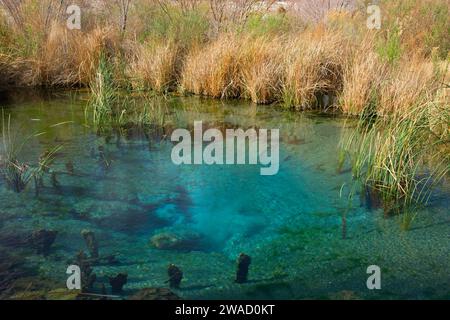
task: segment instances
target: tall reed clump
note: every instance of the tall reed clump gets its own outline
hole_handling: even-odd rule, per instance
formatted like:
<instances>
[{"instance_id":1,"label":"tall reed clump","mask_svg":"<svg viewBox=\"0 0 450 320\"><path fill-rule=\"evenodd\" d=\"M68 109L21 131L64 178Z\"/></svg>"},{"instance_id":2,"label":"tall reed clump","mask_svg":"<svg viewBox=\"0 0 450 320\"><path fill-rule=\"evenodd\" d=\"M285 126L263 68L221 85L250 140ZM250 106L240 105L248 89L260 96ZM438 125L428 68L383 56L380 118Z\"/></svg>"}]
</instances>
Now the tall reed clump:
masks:
<instances>
[{"instance_id":1,"label":"tall reed clump","mask_svg":"<svg viewBox=\"0 0 450 320\"><path fill-rule=\"evenodd\" d=\"M377 113L384 115L403 111L407 112L412 107L422 104L430 99L430 94L435 94L436 90L437 80L434 76L433 71L433 64L431 61L413 57L405 57L405 61L402 61L399 66L391 68L387 77L380 87L378 95Z\"/></svg>"},{"instance_id":2,"label":"tall reed clump","mask_svg":"<svg viewBox=\"0 0 450 320\"><path fill-rule=\"evenodd\" d=\"M113 46L114 38L110 29L98 27L88 32L84 32L76 30L70 30L58 23L53 23L46 38L43 42L39 59L39 71L42 84L48 86L62 86L66 87L81 86L88 86L93 81L96 76L96 71L101 53L105 48Z\"/></svg>"},{"instance_id":3,"label":"tall reed clump","mask_svg":"<svg viewBox=\"0 0 450 320\"><path fill-rule=\"evenodd\" d=\"M114 72L114 65L112 61L112 57L108 57L106 53L102 53L98 67L95 80L91 84L91 98L86 108L85 113L86 121L91 120L95 127L98 133L107 134L114 133L120 135L124 134L129 129L137 128L144 131L155 127L162 128L165 124L167 110L163 107L161 103L156 103L155 96L144 94L139 98L123 94L124 90L120 86L115 77Z\"/></svg>"},{"instance_id":4,"label":"tall reed clump","mask_svg":"<svg viewBox=\"0 0 450 320\"><path fill-rule=\"evenodd\" d=\"M377 95L381 86L386 79L388 69L386 63L382 61L378 54L373 51L373 40L370 38L364 38L360 46L355 49L351 56L349 63L346 63L343 72L343 81L342 92L338 95L340 108L344 113L352 115L358 115L365 111L366 113L370 110L372 112L376 112L377 104Z\"/></svg>"},{"instance_id":5,"label":"tall reed clump","mask_svg":"<svg viewBox=\"0 0 450 320\"><path fill-rule=\"evenodd\" d=\"M324 28L320 28L312 32L305 32L298 35L290 42L285 49L285 72L283 81L282 98L285 105L289 107L294 107L298 109L308 109L317 107L321 103L320 98L325 95L334 96L341 90L346 51L349 46L348 42L342 34L337 32L333 33L328 31Z\"/></svg>"},{"instance_id":6,"label":"tall reed clump","mask_svg":"<svg viewBox=\"0 0 450 320\"><path fill-rule=\"evenodd\" d=\"M23 191L33 176L32 171L28 165L19 161L18 156L26 141L19 142L11 131L11 119L9 115L6 121L3 110L2 109L2 151L0 159L0 168L2 177L5 179L7 186L15 192L19 193Z\"/></svg>"},{"instance_id":7,"label":"tall reed clump","mask_svg":"<svg viewBox=\"0 0 450 320\"><path fill-rule=\"evenodd\" d=\"M195 48L187 55L182 74L181 85L182 91L219 98L234 98L239 97L241 92L240 88L239 59L239 44L233 34L225 34L205 46Z\"/></svg>"},{"instance_id":8,"label":"tall reed clump","mask_svg":"<svg viewBox=\"0 0 450 320\"><path fill-rule=\"evenodd\" d=\"M118 87L113 76L113 67L110 58L103 52L100 56L100 60L98 66L95 79L90 85L91 93L91 99L87 108L90 108L92 113L92 120L97 129L101 131L112 123L116 112L115 107L118 97Z\"/></svg>"},{"instance_id":9,"label":"tall reed clump","mask_svg":"<svg viewBox=\"0 0 450 320\"><path fill-rule=\"evenodd\" d=\"M187 56L182 73L181 85L182 91L219 98L236 98L240 97L250 99L256 103L269 103L279 100L283 77L283 56L282 51L284 42L282 37L269 37L242 35L230 33L221 36L203 48L196 48Z\"/></svg>"},{"instance_id":10,"label":"tall reed clump","mask_svg":"<svg viewBox=\"0 0 450 320\"><path fill-rule=\"evenodd\" d=\"M430 192L430 187L437 183L448 171L448 164L439 159L440 152L435 152L443 142L432 138L427 108L423 105L410 109L408 113L396 113L385 118L380 116L373 125L365 128L361 134L354 137L360 139L358 153L354 154L354 163L357 167L353 169L358 177L363 177L365 183L379 192L384 202L385 214L397 213L414 205L427 203ZM431 171L426 166L430 161L433 165Z\"/></svg>"},{"instance_id":11,"label":"tall reed clump","mask_svg":"<svg viewBox=\"0 0 450 320\"><path fill-rule=\"evenodd\" d=\"M427 203L432 189L449 171L449 158L448 153L450 149L448 132L445 137L437 134L432 113L439 112L447 124L450 117L450 109L442 101L428 92L428 98L420 103L413 104L406 108L393 109L389 114L376 116L371 113L370 118L361 116L357 130L343 141L343 148L350 157L353 169L353 176L367 186L382 199L385 215L415 211L418 207ZM405 226L411 222L406 219Z\"/></svg>"},{"instance_id":12,"label":"tall reed clump","mask_svg":"<svg viewBox=\"0 0 450 320\"><path fill-rule=\"evenodd\" d=\"M181 66L181 48L173 40L165 43L146 42L136 48L136 54L128 69L128 73L131 79L133 87L139 89L151 89L160 92L166 92L175 88L178 80Z\"/></svg>"},{"instance_id":13,"label":"tall reed clump","mask_svg":"<svg viewBox=\"0 0 450 320\"><path fill-rule=\"evenodd\" d=\"M284 39L281 37L270 38L264 37L259 37L255 38L248 38L242 41L241 52L239 56L240 62L239 71L241 79L242 96L251 100L255 103L261 104L270 103L279 100L282 86L283 76L283 54L282 56Z\"/></svg>"},{"instance_id":14,"label":"tall reed clump","mask_svg":"<svg viewBox=\"0 0 450 320\"><path fill-rule=\"evenodd\" d=\"M268 103L276 101L283 101L286 105L301 108L313 108L322 102L320 98L324 95L336 96L342 87L342 75L345 62L343 58L347 42L341 34L334 34L325 30L324 31L304 33L286 36L260 36L230 33L220 36L205 47L196 49L189 53L186 59L182 73L181 86L183 90L191 93L219 98L235 98L239 97L248 98L257 103Z\"/></svg>"}]
</instances>

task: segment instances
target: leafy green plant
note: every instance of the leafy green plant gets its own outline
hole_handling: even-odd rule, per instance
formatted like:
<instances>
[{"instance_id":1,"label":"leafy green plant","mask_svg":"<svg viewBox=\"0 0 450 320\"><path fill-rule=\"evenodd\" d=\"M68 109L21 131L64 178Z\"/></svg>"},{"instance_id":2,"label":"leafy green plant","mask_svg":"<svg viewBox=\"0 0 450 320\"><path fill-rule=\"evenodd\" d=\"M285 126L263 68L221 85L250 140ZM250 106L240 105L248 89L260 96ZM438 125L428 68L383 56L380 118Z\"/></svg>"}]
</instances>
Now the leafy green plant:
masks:
<instances>
[{"instance_id":1,"label":"leafy green plant","mask_svg":"<svg viewBox=\"0 0 450 320\"><path fill-rule=\"evenodd\" d=\"M284 14L265 14L255 13L250 16L242 28L242 32L251 34L257 36L271 35L280 34L289 30L291 26L289 17Z\"/></svg>"},{"instance_id":2,"label":"leafy green plant","mask_svg":"<svg viewBox=\"0 0 450 320\"><path fill-rule=\"evenodd\" d=\"M387 30L386 37L380 40L377 47L377 51L381 58L385 61L391 64L395 64L398 61L402 54L401 35L400 28L395 24L393 27Z\"/></svg>"}]
</instances>

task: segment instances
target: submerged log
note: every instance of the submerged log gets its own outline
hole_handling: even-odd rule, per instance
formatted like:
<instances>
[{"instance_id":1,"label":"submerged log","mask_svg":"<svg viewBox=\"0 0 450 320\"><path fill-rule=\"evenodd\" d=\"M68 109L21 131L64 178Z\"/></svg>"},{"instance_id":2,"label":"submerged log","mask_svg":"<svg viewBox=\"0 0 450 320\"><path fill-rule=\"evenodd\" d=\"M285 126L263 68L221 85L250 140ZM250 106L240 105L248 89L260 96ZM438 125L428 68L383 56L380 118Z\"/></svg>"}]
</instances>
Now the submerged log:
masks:
<instances>
[{"instance_id":1,"label":"submerged log","mask_svg":"<svg viewBox=\"0 0 450 320\"><path fill-rule=\"evenodd\" d=\"M109 277L109 282L111 286L112 290L112 294L118 294L122 292L123 287L127 282L128 275L125 273L120 273L113 277Z\"/></svg>"},{"instance_id":2,"label":"submerged log","mask_svg":"<svg viewBox=\"0 0 450 320\"><path fill-rule=\"evenodd\" d=\"M173 264L170 264L168 268L169 284L170 287L173 288L179 288L181 282L183 277L183 273L181 269Z\"/></svg>"},{"instance_id":3,"label":"submerged log","mask_svg":"<svg viewBox=\"0 0 450 320\"><path fill-rule=\"evenodd\" d=\"M72 160L70 160L65 163L65 165L66 169L69 174L70 175L74 175L74 164Z\"/></svg>"},{"instance_id":4,"label":"submerged log","mask_svg":"<svg viewBox=\"0 0 450 320\"><path fill-rule=\"evenodd\" d=\"M32 245L33 246L34 246L37 251L37 253L42 254L45 256L49 254L50 253L50 249L56 238L58 232L57 231L53 231L42 229L33 232L29 240Z\"/></svg>"},{"instance_id":5,"label":"submerged log","mask_svg":"<svg viewBox=\"0 0 450 320\"><path fill-rule=\"evenodd\" d=\"M237 262L237 266L236 277L235 282L239 283L243 283L247 282L249 267L251 263L251 257L243 253L241 253L238 258Z\"/></svg>"},{"instance_id":6,"label":"submerged log","mask_svg":"<svg viewBox=\"0 0 450 320\"><path fill-rule=\"evenodd\" d=\"M98 247L98 243L95 236L94 232L89 230L83 230L82 229L81 234L83 237L89 250L91 258L93 258L95 259L99 257Z\"/></svg>"},{"instance_id":7,"label":"submerged log","mask_svg":"<svg viewBox=\"0 0 450 320\"><path fill-rule=\"evenodd\" d=\"M90 292L96 280L96 275L91 267L91 263L88 258L84 252L85 251L80 251L75 258L75 264L79 266L81 271L81 281L82 293Z\"/></svg>"}]
</instances>

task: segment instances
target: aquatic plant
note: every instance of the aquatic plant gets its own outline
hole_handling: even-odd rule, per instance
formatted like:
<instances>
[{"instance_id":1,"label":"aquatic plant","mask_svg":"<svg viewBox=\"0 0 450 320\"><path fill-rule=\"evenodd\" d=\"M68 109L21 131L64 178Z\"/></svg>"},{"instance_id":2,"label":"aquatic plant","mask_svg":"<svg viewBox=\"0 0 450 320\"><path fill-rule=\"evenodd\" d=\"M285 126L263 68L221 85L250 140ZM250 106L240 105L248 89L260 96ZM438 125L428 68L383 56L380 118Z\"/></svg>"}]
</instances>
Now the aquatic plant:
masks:
<instances>
[{"instance_id":1,"label":"aquatic plant","mask_svg":"<svg viewBox=\"0 0 450 320\"><path fill-rule=\"evenodd\" d=\"M136 109L136 114L134 118L133 123L137 125L141 128L151 127L160 128L164 128L167 122L167 118L168 112L166 102L164 99L155 99L147 96L143 98L144 100L141 105Z\"/></svg>"},{"instance_id":2,"label":"aquatic plant","mask_svg":"<svg viewBox=\"0 0 450 320\"><path fill-rule=\"evenodd\" d=\"M446 105L441 105L439 101L433 101L411 106L408 110L397 111L391 114L383 116L361 117L356 131L344 140L343 147L350 156L354 178L370 188L382 199L385 215L407 212L414 212L418 207L427 203L432 190L449 171L449 158L448 154L449 146L448 135L443 139L433 132L430 120L430 114L436 107L446 120L450 119L450 111Z\"/></svg>"},{"instance_id":3,"label":"aquatic plant","mask_svg":"<svg viewBox=\"0 0 450 320\"><path fill-rule=\"evenodd\" d=\"M39 190L43 185L43 177L45 173L50 173L50 167L53 162L55 158L56 153L63 147L61 146L57 146L52 149L43 152L39 158L38 164L33 170L33 177L35 184L35 191L36 195L39 195ZM54 172L51 172L52 181L53 183Z\"/></svg>"},{"instance_id":4,"label":"aquatic plant","mask_svg":"<svg viewBox=\"0 0 450 320\"><path fill-rule=\"evenodd\" d=\"M17 193L23 192L31 180L35 181L36 194L39 194L39 189L42 184L42 178L44 174L48 172L57 151L62 147L58 146L50 150L43 153L39 159L38 164L35 166L20 161L19 156L23 148L27 146L32 138L40 135L44 133L33 134L25 137L18 140L17 136L11 132L11 118L9 114L6 120L3 109L2 112L2 152L0 155L0 172L6 182L7 186Z\"/></svg>"},{"instance_id":5,"label":"aquatic plant","mask_svg":"<svg viewBox=\"0 0 450 320\"><path fill-rule=\"evenodd\" d=\"M19 162L18 155L28 138L21 142L17 141L15 136L12 135L11 128L11 119L9 114L5 123L5 117L2 109L2 154L0 166L1 172L9 188L18 193L23 191L33 176L33 173L29 165Z\"/></svg>"},{"instance_id":6,"label":"aquatic plant","mask_svg":"<svg viewBox=\"0 0 450 320\"><path fill-rule=\"evenodd\" d=\"M92 121L99 131L107 124L111 122L114 115L114 106L118 98L118 87L113 78L113 72L111 63L105 53L102 52L96 75L95 80L90 86L91 92L91 99L88 106L92 113Z\"/></svg>"}]
</instances>

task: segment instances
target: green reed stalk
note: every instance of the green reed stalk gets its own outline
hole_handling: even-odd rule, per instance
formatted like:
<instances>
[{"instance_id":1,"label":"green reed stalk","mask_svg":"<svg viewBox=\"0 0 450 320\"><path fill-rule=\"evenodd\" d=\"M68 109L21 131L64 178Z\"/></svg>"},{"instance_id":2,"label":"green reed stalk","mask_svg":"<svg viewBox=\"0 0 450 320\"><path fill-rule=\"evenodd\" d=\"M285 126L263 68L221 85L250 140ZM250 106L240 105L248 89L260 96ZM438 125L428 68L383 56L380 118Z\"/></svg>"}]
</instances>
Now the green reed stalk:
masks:
<instances>
[{"instance_id":1,"label":"green reed stalk","mask_svg":"<svg viewBox=\"0 0 450 320\"><path fill-rule=\"evenodd\" d=\"M357 130L342 140L341 145L343 151L351 158L353 177L373 189L382 198L385 214L409 212L408 214L413 220L415 208L427 204L433 188L449 171L449 159L448 154L449 140L437 135L433 132L431 122L431 111L438 106L428 103L418 104L405 111L398 111L388 116L379 116L369 121L364 116L359 119ZM449 108L444 108L439 112L447 112L443 119L449 119ZM410 223L406 216L404 223L407 228Z\"/></svg>"},{"instance_id":2,"label":"green reed stalk","mask_svg":"<svg viewBox=\"0 0 450 320\"><path fill-rule=\"evenodd\" d=\"M12 133L11 126L11 117L9 114L6 121L3 109L2 111L2 148L0 156L0 174L5 180L8 187L15 192L19 193L25 190L30 181L34 179L36 188L36 194L38 194L39 182L44 174L49 171L49 167L53 162L56 152L60 150L62 146L58 146L49 151L44 153L39 159L37 166L32 166L26 163L19 161L19 156L23 148L27 146L32 138L44 134L40 133L32 134L19 139ZM53 125L58 127L59 124Z\"/></svg>"}]
</instances>

